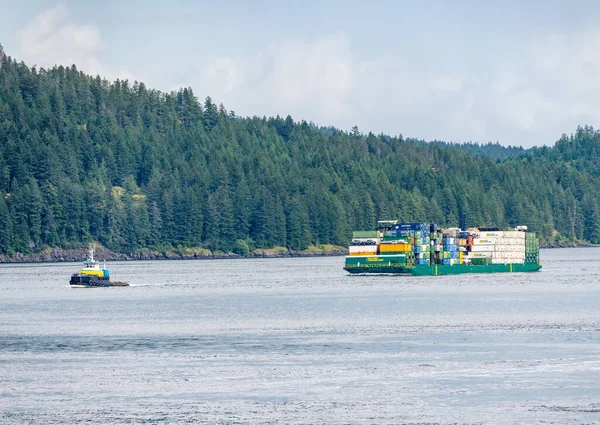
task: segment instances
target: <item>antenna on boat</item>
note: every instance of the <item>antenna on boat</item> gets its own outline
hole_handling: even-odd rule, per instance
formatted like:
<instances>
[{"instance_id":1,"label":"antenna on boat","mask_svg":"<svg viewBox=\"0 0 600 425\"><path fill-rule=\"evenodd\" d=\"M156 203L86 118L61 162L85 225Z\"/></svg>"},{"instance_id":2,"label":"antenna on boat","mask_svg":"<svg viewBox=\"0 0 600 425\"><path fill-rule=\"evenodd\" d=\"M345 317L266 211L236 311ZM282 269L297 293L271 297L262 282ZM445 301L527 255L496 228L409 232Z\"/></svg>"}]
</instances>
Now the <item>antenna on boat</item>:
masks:
<instances>
[{"instance_id":1,"label":"antenna on boat","mask_svg":"<svg viewBox=\"0 0 600 425\"><path fill-rule=\"evenodd\" d=\"M89 259L92 261L94 261L94 256L93 258L94 251L94 247L93 243L90 243L89 246Z\"/></svg>"}]
</instances>

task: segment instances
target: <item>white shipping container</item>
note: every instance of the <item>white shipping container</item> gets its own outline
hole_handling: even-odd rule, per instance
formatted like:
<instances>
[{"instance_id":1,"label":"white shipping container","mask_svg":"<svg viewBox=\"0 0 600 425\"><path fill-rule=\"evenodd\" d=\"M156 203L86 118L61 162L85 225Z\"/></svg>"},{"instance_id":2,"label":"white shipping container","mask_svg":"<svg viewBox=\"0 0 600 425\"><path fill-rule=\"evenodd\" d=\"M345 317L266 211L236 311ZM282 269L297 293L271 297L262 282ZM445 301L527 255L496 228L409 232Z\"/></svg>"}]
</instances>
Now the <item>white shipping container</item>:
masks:
<instances>
[{"instance_id":1,"label":"white shipping container","mask_svg":"<svg viewBox=\"0 0 600 425\"><path fill-rule=\"evenodd\" d=\"M471 247L471 251L474 252L494 252L495 250L495 245L474 245Z\"/></svg>"},{"instance_id":2,"label":"white shipping container","mask_svg":"<svg viewBox=\"0 0 600 425\"><path fill-rule=\"evenodd\" d=\"M517 231L504 231L504 237L510 238L525 239L525 232Z\"/></svg>"},{"instance_id":3,"label":"white shipping container","mask_svg":"<svg viewBox=\"0 0 600 425\"><path fill-rule=\"evenodd\" d=\"M504 237L504 231L491 231L485 232L487 231L482 231L479 236L480 238L499 237Z\"/></svg>"},{"instance_id":4,"label":"white shipping container","mask_svg":"<svg viewBox=\"0 0 600 425\"><path fill-rule=\"evenodd\" d=\"M380 243L380 239L378 238L354 238L353 237L352 242L368 244L378 244Z\"/></svg>"},{"instance_id":5,"label":"white shipping container","mask_svg":"<svg viewBox=\"0 0 600 425\"><path fill-rule=\"evenodd\" d=\"M496 245L496 251L505 252L525 252L525 246L523 245Z\"/></svg>"},{"instance_id":6,"label":"white shipping container","mask_svg":"<svg viewBox=\"0 0 600 425\"><path fill-rule=\"evenodd\" d=\"M474 238L473 241L473 245L493 245L497 244L500 240L500 238Z\"/></svg>"},{"instance_id":7,"label":"white shipping container","mask_svg":"<svg viewBox=\"0 0 600 425\"><path fill-rule=\"evenodd\" d=\"M371 253L376 254L378 249L377 245L366 245L352 246L352 244L349 248L349 253Z\"/></svg>"},{"instance_id":8,"label":"white shipping container","mask_svg":"<svg viewBox=\"0 0 600 425\"><path fill-rule=\"evenodd\" d=\"M491 252L472 252L466 257L469 258L491 258L492 254Z\"/></svg>"},{"instance_id":9,"label":"white shipping container","mask_svg":"<svg viewBox=\"0 0 600 425\"><path fill-rule=\"evenodd\" d=\"M497 250L496 252L506 255L513 255L511 254L519 255L523 255L525 254L525 250Z\"/></svg>"},{"instance_id":10,"label":"white shipping container","mask_svg":"<svg viewBox=\"0 0 600 425\"><path fill-rule=\"evenodd\" d=\"M508 251L496 250L495 253L497 253L499 255L505 255L509 256L514 255L524 255L525 253L524 249L523 251L512 250Z\"/></svg>"},{"instance_id":11,"label":"white shipping container","mask_svg":"<svg viewBox=\"0 0 600 425\"><path fill-rule=\"evenodd\" d=\"M509 254L505 253L499 253L501 254L496 253L492 255L494 256L492 257L499 258L525 258L525 254L523 253L518 254L512 253Z\"/></svg>"},{"instance_id":12,"label":"white shipping container","mask_svg":"<svg viewBox=\"0 0 600 425\"><path fill-rule=\"evenodd\" d=\"M507 263L524 262L524 259L522 258L492 258L492 261L497 261L501 263Z\"/></svg>"},{"instance_id":13,"label":"white shipping container","mask_svg":"<svg viewBox=\"0 0 600 425\"><path fill-rule=\"evenodd\" d=\"M512 259L513 260L499 259L492 259L492 264L523 264L524 262L524 260Z\"/></svg>"},{"instance_id":14,"label":"white shipping container","mask_svg":"<svg viewBox=\"0 0 600 425\"><path fill-rule=\"evenodd\" d=\"M502 238L498 240L499 245L500 244L508 244L521 245L525 245L525 241L524 239L512 238Z\"/></svg>"},{"instance_id":15,"label":"white shipping container","mask_svg":"<svg viewBox=\"0 0 600 425\"><path fill-rule=\"evenodd\" d=\"M524 256L500 256L494 255L493 254L492 259L495 259L502 260L510 262L516 260L524 260Z\"/></svg>"}]
</instances>

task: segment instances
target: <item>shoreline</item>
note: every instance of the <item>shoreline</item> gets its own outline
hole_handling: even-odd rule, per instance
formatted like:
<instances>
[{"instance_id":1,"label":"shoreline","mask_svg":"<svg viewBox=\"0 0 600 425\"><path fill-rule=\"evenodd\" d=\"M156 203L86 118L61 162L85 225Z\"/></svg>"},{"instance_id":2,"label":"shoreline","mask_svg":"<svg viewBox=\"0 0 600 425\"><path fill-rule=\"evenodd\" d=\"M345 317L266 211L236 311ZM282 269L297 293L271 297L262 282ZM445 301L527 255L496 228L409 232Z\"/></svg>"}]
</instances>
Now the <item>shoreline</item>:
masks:
<instances>
[{"instance_id":1,"label":"shoreline","mask_svg":"<svg viewBox=\"0 0 600 425\"><path fill-rule=\"evenodd\" d=\"M126 261L177 260L197 260L279 258L312 257L343 256L347 255L347 250L340 247L331 247L321 250L317 247L312 247L306 250L298 251L280 248L268 249L258 249L245 256L231 252L218 252L214 253L208 250L201 250L185 249L181 251L170 251L162 252L145 249L127 254L115 252L101 246L96 246L94 257L99 261ZM80 262L86 259L88 254L88 248L65 249L59 248L54 248L38 253L25 255L18 253L11 257L0 255L0 264L45 263Z\"/></svg>"},{"instance_id":2,"label":"shoreline","mask_svg":"<svg viewBox=\"0 0 600 425\"><path fill-rule=\"evenodd\" d=\"M214 253L205 249L185 249L177 251L171 251L161 252L144 249L128 254L115 252L99 245L95 250L98 261L111 261L192 260L235 259L284 258L343 256L348 255L348 251L342 247L330 246L326 249L315 247L300 251L291 250L284 248L258 249L245 256L231 252L218 252ZM87 258L88 248L82 248L70 249L54 248L38 253L26 255L18 253L11 257L0 255L0 264L44 263L81 262ZM592 248L600 247L600 245L585 243L560 243L540 245L540 249Z\"/></svg>"},{"instance_id":3,"label":"shoreline","mask_svg":"<svg viewBox=\"0 0 600 425\"><path fill-rule=\"evenodd\" d=\"M598 244L586 243L588 242L582 243L569 243L557 242L559 243L549 244L540 244L539 248L542 249L548 249L571 248L591 248L600 247L600 245Z\"/></svg>"}]
</instances>

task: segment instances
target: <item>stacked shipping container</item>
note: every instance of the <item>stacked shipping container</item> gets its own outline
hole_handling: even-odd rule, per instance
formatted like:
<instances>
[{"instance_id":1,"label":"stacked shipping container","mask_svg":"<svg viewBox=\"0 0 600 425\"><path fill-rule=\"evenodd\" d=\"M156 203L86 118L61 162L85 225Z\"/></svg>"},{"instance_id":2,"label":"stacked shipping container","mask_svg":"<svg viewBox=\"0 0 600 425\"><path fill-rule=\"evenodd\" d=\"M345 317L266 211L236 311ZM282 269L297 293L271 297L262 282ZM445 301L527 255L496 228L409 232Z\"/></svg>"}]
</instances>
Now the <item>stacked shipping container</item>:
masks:
<instances>
[{"instance_id":1,"label":"stacked shipping container","mask_svg":"<svg viewBox=\"0 0 600 425\"><path fill-rule=\"evenodd\" d=\"M378 255L378 247L380 239L379 235L379 231L354 231L353 234L353 238L349 248L349 254L352 256L359 256Z\"/></svg>"},{"instance_id":2,"label":"stacked shipping container","mask_svg":"<svg viewBox=\"0 0 600 425\"><path fill-rule=\"evenodd\" d=\"M483 231L474 236L473 243L467 256L468 259L488 259L487 264L524 264L525 260L525 237L526 233L521 231Z\"/></svg>"},{"instance_id":3,"label":"stacked shipping container","mask_svg":"<svg viewBox=\"0 0 600 425\"><path fill-rule=\"evenodd\" d=\"M354 232L352 242L349 248L350 256L361 257L380 256L383 263L397 264L430 265L437 264L444 265L467 264L477 265L494 264L519 264L539 262L539 242L534 233L527 233L525 226L520 226L519 230L481 229L473 228L463 231L459 228L439 229L436 224L420 223L404 223L398 222L390 226L388 221L385 226L376 231L368 231Z\"/></svg>"}]
</instances>

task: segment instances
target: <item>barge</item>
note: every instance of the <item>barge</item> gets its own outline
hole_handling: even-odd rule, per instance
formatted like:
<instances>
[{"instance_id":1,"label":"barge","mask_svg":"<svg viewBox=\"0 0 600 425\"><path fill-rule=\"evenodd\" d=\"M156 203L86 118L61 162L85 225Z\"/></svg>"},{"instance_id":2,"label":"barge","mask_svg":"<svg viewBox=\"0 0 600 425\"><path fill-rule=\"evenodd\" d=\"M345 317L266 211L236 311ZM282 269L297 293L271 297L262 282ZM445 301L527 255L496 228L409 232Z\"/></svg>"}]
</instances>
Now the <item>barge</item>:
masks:
<instances>
[{"instance_id":1,"label":"barge","mask_svg":"<svg viewBox=\"0 0 600 425\"><path fill-rule=\"evenodd\" d=\"M465 229L455 228L442 229L435 224L423 223L403 223L395 221L380 221L376 231L358 231L353 233L353 237L345 263L344 269L351 274L387 274L398 275L431 276L470 273L501 273L532 272L540 270L542 266L539 259L539 241L534 232L528 232L526 226L518 226L513 229L504 229L496 227L482 227Z\"/></svg>"}]
</instances>

